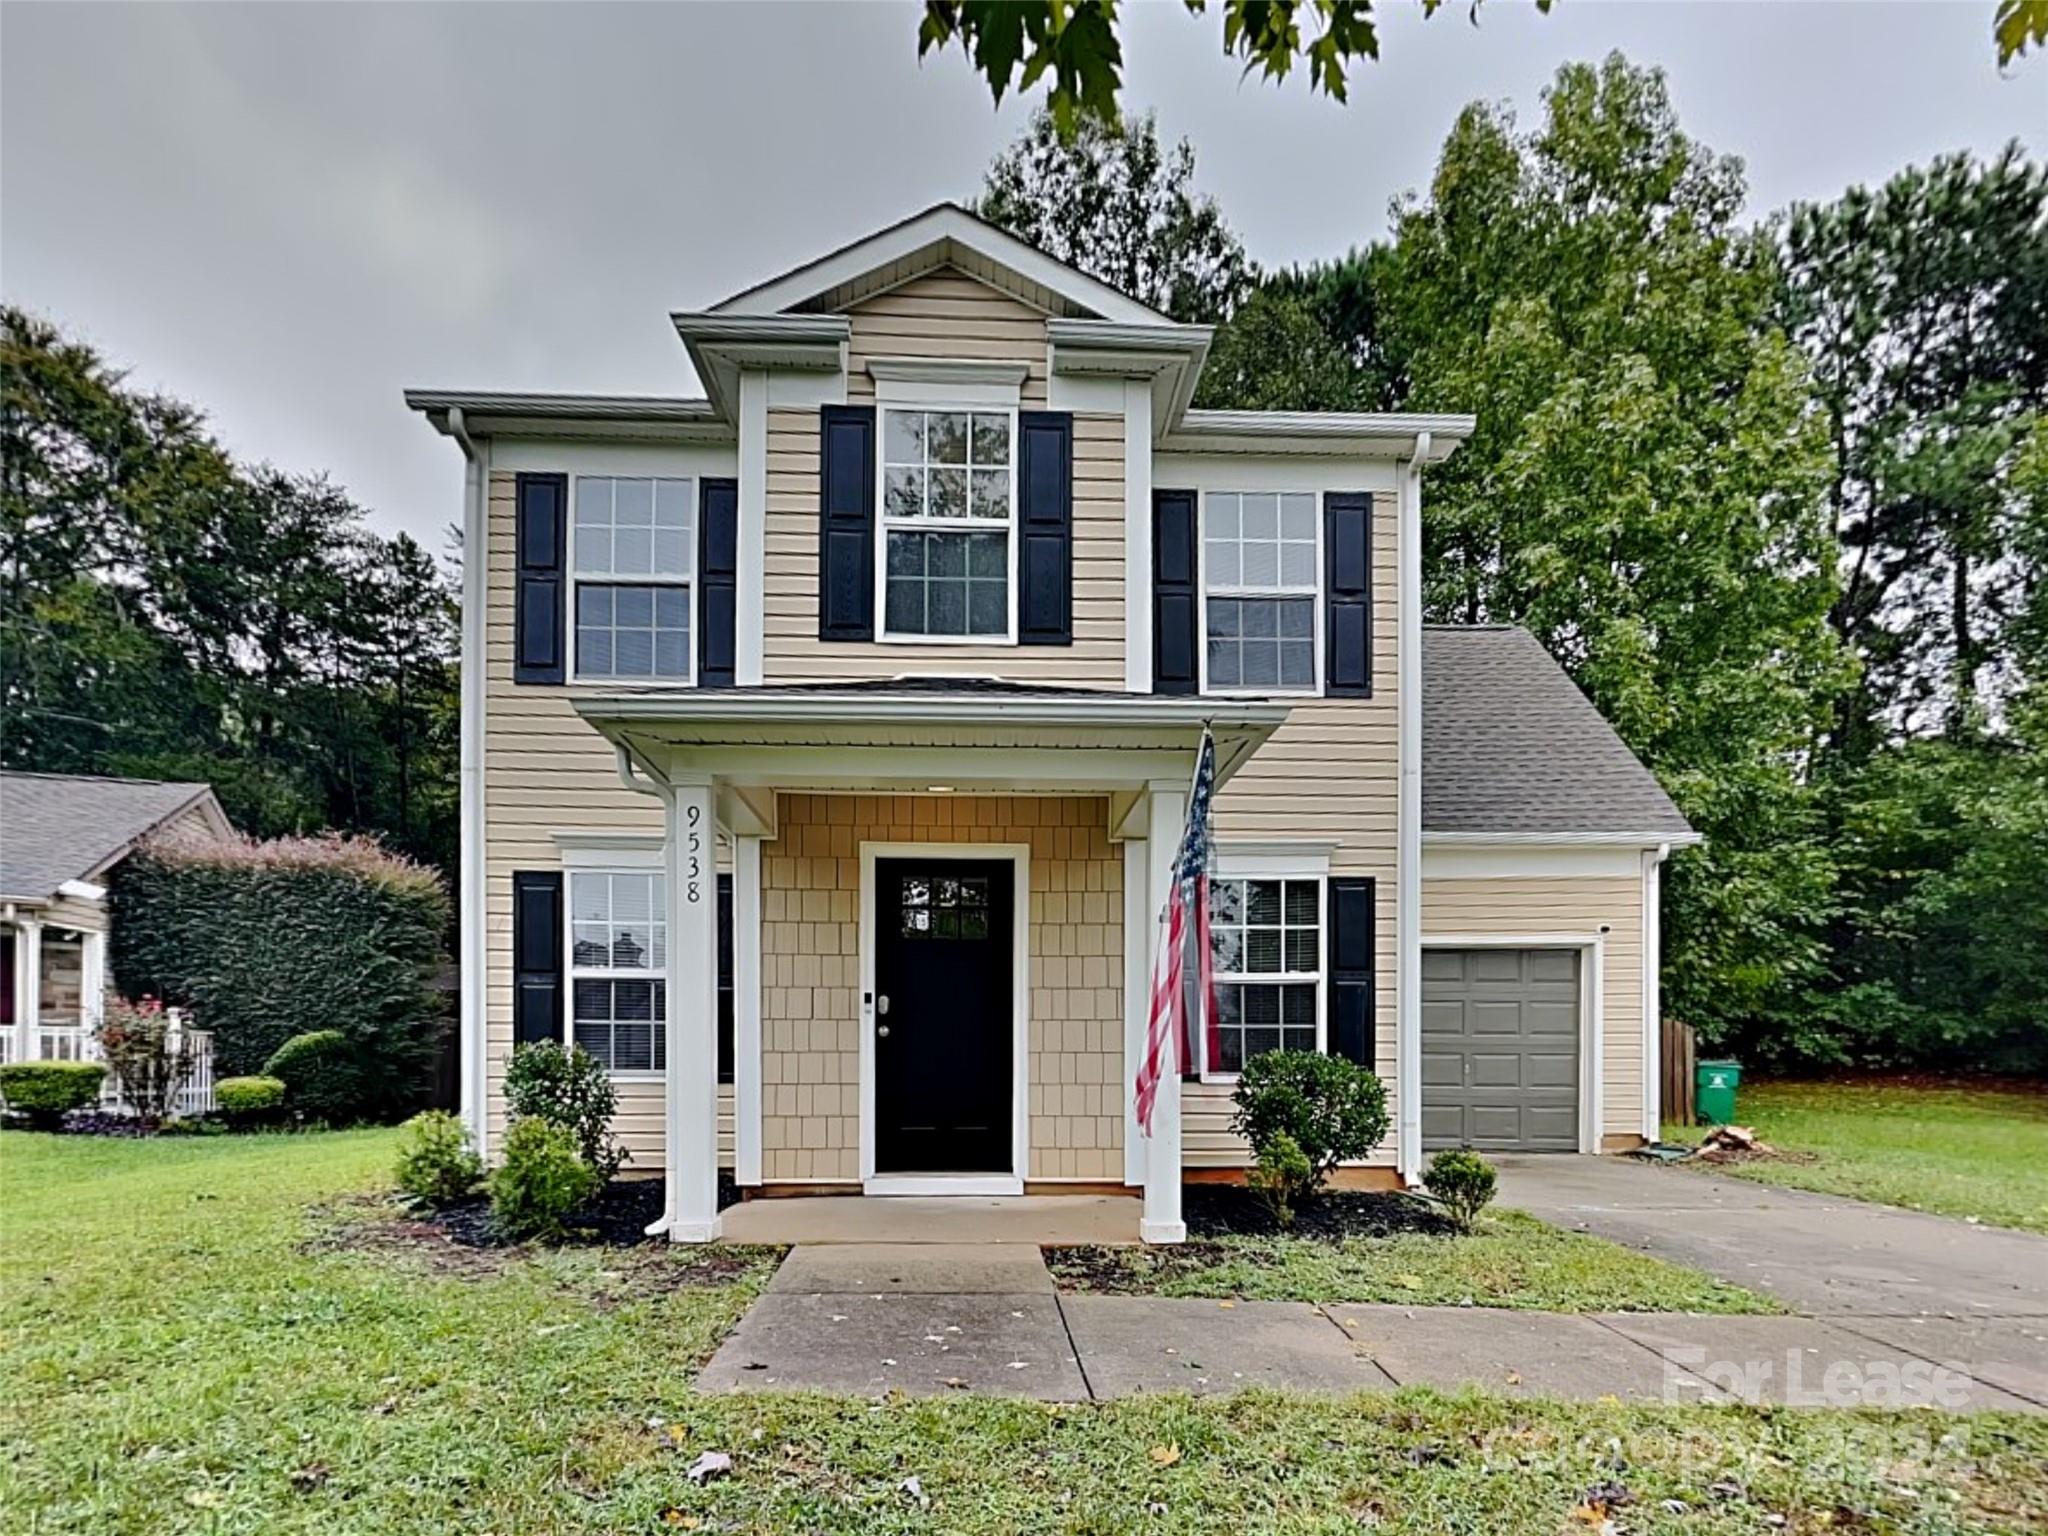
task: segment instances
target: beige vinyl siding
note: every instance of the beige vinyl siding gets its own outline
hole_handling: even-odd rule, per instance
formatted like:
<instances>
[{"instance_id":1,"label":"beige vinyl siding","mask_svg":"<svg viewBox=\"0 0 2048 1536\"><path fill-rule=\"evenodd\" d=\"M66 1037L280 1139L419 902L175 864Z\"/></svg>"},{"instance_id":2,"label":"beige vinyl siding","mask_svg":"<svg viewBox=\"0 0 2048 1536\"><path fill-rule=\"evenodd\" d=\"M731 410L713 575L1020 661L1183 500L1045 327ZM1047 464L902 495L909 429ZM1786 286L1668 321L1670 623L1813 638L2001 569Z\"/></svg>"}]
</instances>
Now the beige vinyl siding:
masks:
<instances>
[{"instance_id":1,"label":"beige vinyl siding","mask_svg":"<svg viewBox=\"0 0 2048 1536\"><path fill-rule=\"evenodd\" d=\"M912 280L855 305L846 312L851 329L848 351L848 403L873 401L874 383L866 371L869 360L878 357L1018 362L1030 369L1021 387L1021 402L1026 408L1043 407L1047 398L1047 316L1017 299L949 267Z\"/></svg>"},{"instance_id":2,"label":"beige vinyl siding","mask_svg":"<svg viewBox=\"0 0 2048 1536\"><path fill-rule=\"evenodd\" d=\"M59 896L35 914L46 924L46 932L52 929L100 932L108 929L108 915L105 899L89 900L81 897Z\"/></svg>"},{"instance_id":3,"label":"beige vinyl siding","mask_svg":"<svg viewBox=\"0 0 2048 1536\"><path fill-rule=\"evenodd\" d=\"M1423 935L1426 943L1434 936L1592 935L1606 925L1601 1003L1603 1041L1601 1127L1603 1137L1639 1138L1642 1124L1642 881L1632 876L1563 875L1525 878L1475 877L1423 879Z\"/></svg>"},{"instance_id":4,"label":"beige vinyl siding","mask_svg":"<svg viewBox=\"0 0 2048 1536\"><path fill-rule=\"evenodd\" d=\"M846 1183L859 1180L860 849L869 842L1029 845L1027 1073L1029 1178L1103 1180L1122 1177L1122 858L1107 837L1107 804L1102 797L787 795L779 796L778 839L763 845L762 982L763 1083L762 1170L764 1181Z\"/></svg>"},{"instance_id":5,"label":"beige vinyl siding","mask_svg":"<svg viewBox=\"0 0 2048 1536\"><path fill-rule=\"evenodd\" d=\"M818 637L819 411L780 409L768 412L765 520L764 681L771 684L890 678L906 673L996 675L1015 681L1121 689L1124 683L1124 427L1121 415L1077 414L1074 419L1074 642L1067 646L845 642L822 643Z\"/></svg>"},{"instance_id":6,"label":"beige vinyl siding","mask_svg":"<svg viewBox=\"0 0 2048 1536\"><path fill-rule=\"evenodd\" d=\"M504 1072L512 1050L512 872L562 868L555 833L662 834L664 824L659 800L624 788L618 779L614 751L570 706L577 689L513 683L514 475L494 472L491 477L487 529L485 768L486 1108L491 1144L497 1145L505 1127ZM616 1084L620 1110L614 1127L633 1158L628 1169L660 1167L663 1156L662 1086L658 1081L623 1079ZM720 1103L720 1162L731 1163L731 1091L723 1088Z\"/></svg>"},{"instance_id":7,"label":"beige vinyl siding","mask_svg":"<svg viewBox=\"0 0 2048 1536\"><path fill-rule=\"evenodd\" d=\"M1318 842L1336 844L1330 855L1330 874L1370 876L1376 880L1376 1066L1393 1100L1396 1069L1395 993L1397 982L1397 851L1398 519L1394 495L1384 493L1373 500L1373 692L1370 698L1296 698L1288 720L1217 795L1214 836L1225 858L1234 843ZM1188 1167L1238 1167L1250 1161L1249 1147L1226 1129L1234 1109L1229 1085L1188 1082L1183 1093L1184 1160ZM1391 1135L1370 1161L1389 1164L1395 1155Z\"/></svg>"},{"instance_id":8,"label":"beige vinyl siding","mask_svg":"<svg viewBox=\"0 0 2048 1536\"><path fill-rule=\"evenodd\" d=\"M1074 420L1074 489L1073 644L1065 646L851 642L820 643L818 636L819 412L815 409L771 409L767 418L765 515L764 680L769 684L891 678L906 673L996 675L1015 681L1121 689L1124 683L1124 420L1118 413L1076 413ZM1020 395L1024 408L1042 407L1046 400L1046 316L995 289L950 270L911 281L851 309L847 391L852 404L875 399L866 361L877 356L1017 362L1030 369Z\"/></svg>"}]
</instances>

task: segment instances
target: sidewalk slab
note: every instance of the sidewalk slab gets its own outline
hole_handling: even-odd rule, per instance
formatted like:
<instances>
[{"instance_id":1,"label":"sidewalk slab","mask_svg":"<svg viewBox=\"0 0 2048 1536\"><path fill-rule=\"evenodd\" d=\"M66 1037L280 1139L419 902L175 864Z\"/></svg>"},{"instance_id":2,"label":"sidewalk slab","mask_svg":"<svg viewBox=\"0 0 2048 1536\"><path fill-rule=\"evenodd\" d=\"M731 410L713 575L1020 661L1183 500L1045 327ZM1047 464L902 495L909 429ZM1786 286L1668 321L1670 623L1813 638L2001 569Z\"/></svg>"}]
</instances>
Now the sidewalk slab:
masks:
<instances>
[{"instance_id":1,"label":"sidewalk slab","mask_svg":"<svg viewBox=\"0 0 2048 1536\"><path fill-rule=\"evenodd\" d=\"M874 1244L802 1244L790 1252L767 1287L770 1292L796 1294L895 1294L950 1295L1051 1294L1054 1288L1039 1247L1023 1243L957 1244Z\"/></svg>"},{"instance_id":2,"label":"sidewalk slab","mask_svg":"<svg viewBox=\"0 0 2048 1536\"><path fill-rule=\"evenodd\" d=\"M1235 1301L1226 1305L1213 1300L1068 1294L1059 1301L1093 1395L1102 1399L1146 1392L1180 1391L1208 1395L1264 1386L1314 1393L1344 1393L1392 1386L1390 1378L1357 1350L1317 1308L1305 1303Z\"/></svg>"},{"instance_id":3,"label":"sidewalk slab","mask_svg":"<svg viewBox=\"0 0 2048 1536\"><path fill-rule=\"evenodd\" d=\"M2031 1318L1863 1317L1837 1320L1839 1327L1925 1359L1957 1364L1980 1381L2048 1410L2048 1316Z\"/></svg>"},{"instance_id":4,"label":"sidewalk slab","mask_svg":"<svg viewBox=\"0 0 2048 1536\"><path fill-rule=\"evenodd\" d=\"M769 1294L762 1295L696 1380L701 1391L812 1390L868 1395L899 1391L916 1396L956 1391L1068 1401L1083 1401L1089 1396L1053 1295Z\"/></svg>"},{"instance_id":5,"label":"sidewalk slab","mask_svg":"<svg viewBox=\"0 0 2048 1536\"><path fill-rule=\"evenodd\" d=\"M1586 1317L1502 1309L1329 1304L1326 1312L1395 1383L1455 1390L1469 1386L1506 1395L1590 1400L1610 1396L1632 1401L1662 1401L1665 1368L1654 1355Z\"/></svg>"},{"instance_id":6,"label":"sidewalk slab","mask_svg":"<svg viewBox=\"0 0 2048 1536\"><path fill-rule=\"evenodd\" d=\"M1798 1317L1755 1317L1617 1313L1600 1315L1596 1321L1655 1353L1660 1363L1670 1365L1670 1402L1750 1401L1797 1407L1934 1407L1957 1411L2027 1411L2031 1405L1948 1364L1883 1344L1820 1320Z\"/></svg>"}]
</instances>

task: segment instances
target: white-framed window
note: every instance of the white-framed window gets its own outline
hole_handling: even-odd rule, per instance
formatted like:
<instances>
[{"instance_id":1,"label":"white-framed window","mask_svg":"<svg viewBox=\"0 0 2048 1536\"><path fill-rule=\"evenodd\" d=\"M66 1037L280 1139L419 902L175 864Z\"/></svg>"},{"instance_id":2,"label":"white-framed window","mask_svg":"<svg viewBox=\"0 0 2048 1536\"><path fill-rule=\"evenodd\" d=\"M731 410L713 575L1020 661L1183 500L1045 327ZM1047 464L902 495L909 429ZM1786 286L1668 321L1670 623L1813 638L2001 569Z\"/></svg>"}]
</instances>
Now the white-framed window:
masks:
<instances>
[{"instance_id":1,"label":"white-framed window","mask_svg":"<svg viewBox=\"0 0 2048 1536\"><path fill-rule=\"evenodd\" d=\"M578 475L573 484L570 603L574 645L572 675L579 681L691 683L694 675L692 604L696 539L695 482L689 478Z\"/></svg>"},{"instance_id":2,"label":"white-framed window","mask_svg":"<svg viewBox=\"0 0 2048 1536\"><path fill-rule=\"evenodd\" d=\"M1321 567L1319 497L1314 491L1207 491L1202 497L1203 677L1206 692L1315 693L1319 690L1320 571Z\"/></svg>"},{"instance_id":3,"label":"white-framed window","mask_svg":"<svg viewBox=\"0 0 2048 1536\"><path fill-rule=\"evenodd\" d=\"M1016 411L1000 407L950 409L886 406L881 409L881 434L877 579L883 639L946 642L1011 642L1015 635Z\"/></svg>"},{"instance_id":4,"label":"white-framed window","mask_svg":"<svg viewBox=\"0 0 2048 1536\"><path fill-rule=\"evenodd\" d=\"M569 1037L615 1074L658 1073L665 1068L665 980L667 925L664 878L657 868L573 868L568 871Z\"/></svg>"},{"instance_id":5,"label":"white-framed window","mask_svg":"<svg viewBox=\"0 0 2048 1536\"><path fill-rule=\"evenodd\" d=\"M1203 1076L1212 1079L1233 1079L1248 1059L1274 1049L1317 1050L1323 1049L1322 996L1325 960L1324 878L1319 874L1214 877L1210 885L1210 923L1216 1014L1202 1033Z\"/></svg>"}]
</instances>

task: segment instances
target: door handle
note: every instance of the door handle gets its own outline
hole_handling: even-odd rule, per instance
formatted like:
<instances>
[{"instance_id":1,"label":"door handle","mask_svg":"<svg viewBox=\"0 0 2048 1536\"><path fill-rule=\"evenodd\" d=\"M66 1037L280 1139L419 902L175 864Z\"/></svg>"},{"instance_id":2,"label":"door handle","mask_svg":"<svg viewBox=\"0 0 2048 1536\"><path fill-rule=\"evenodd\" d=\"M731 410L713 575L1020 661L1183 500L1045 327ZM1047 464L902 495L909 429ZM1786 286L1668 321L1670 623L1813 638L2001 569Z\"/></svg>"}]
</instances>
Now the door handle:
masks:
<instances>
[{"instance_id":1,"label":"door handle","mask_svg":"<svg viewBox=\"0 0 2048 1536\"><path fill-rule=\"evenodd\" d=\"M877 994L876 1008L879 1015L886 1016L889 1011L889 997L885 994Z\"/></svg>"},{"instance_id":2,"label":"door handle","mask_svg":"<svg viewBox=\"0 0 2048 1536\"><path fill-rule=\"evenodd\" d=\"M885 1038L889 1036L891 1029L885 1024L877 1026L877 1034L878 1038Z\"/></svg>"}]
</instances>

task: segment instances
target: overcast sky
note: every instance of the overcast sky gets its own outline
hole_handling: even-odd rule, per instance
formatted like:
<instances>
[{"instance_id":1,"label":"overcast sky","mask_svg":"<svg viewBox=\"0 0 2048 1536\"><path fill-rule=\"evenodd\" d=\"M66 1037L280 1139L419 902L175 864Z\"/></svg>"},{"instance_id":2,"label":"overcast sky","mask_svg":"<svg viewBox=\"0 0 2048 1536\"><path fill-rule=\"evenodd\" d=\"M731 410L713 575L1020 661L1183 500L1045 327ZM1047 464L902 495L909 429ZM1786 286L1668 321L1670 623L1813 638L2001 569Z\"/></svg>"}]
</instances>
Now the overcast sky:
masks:
<instances>
[{"instance_id":1,"label":"overcast sky","mask_svg":"<svg viewBox=\"0 0 2048 1536\"><path fill-rule=\"evenodd\" d=\"M0 292L92 341L140 380L204 407L235 454L333 475L388 529L406 527L438 550L440 530L459 514L459 455L402 407L404 386L694 393L667 310L703 306L936 200L972 196L988 158L1020 128L1021 108L997 110L957 53L918 65L915 4L99 6L6 4L0 11ZM1383 232L1390 198L1425 183L1454 113L1474 97L1511 101L1528 124L1557 65L1617 48L1666 69L1686 129L1748 163L1754 212L1836 193L1942 151L2048 141L2048 57L2027 60L2002 79L1993 65L1989 3L1562 3L1547 19L1519 0L1491 0L1475 30L1456 0L1426 25L1403 0L1388 5L1381 62L1358 68L1349 105L1248 79L1220 55L1220 17L1126 0L1127 105L1157 108L1163 133L1195 141L1199 176L1262 263L1326 257Z\"/></svg>"}]
</instances>

